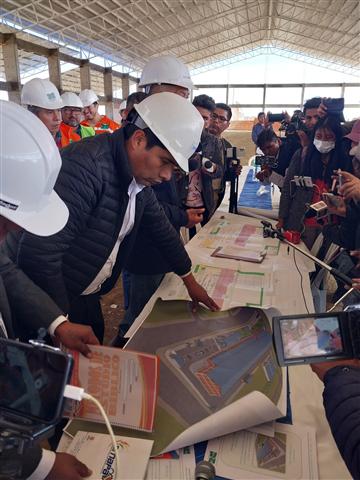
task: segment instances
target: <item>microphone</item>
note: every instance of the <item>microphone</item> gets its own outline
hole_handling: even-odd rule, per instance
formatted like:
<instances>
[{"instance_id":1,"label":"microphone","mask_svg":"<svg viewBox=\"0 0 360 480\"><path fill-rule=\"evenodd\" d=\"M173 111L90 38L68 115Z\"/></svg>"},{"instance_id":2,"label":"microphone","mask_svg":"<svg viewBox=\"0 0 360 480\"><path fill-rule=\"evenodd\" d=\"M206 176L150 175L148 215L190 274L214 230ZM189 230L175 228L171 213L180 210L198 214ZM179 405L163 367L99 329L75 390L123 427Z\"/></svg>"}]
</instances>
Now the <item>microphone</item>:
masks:
<instances>
[{"instance_id":1,"label":"microphone","mask_svg":"<svg viewBox=\"0 0 360 480\"><path fill-rule=\"evenodd\" d=\"M207 461L202 461L196 464L195 473L195 480L214 480L216 475L215 468L213 464Z\"/></svg>"}]
</instances>

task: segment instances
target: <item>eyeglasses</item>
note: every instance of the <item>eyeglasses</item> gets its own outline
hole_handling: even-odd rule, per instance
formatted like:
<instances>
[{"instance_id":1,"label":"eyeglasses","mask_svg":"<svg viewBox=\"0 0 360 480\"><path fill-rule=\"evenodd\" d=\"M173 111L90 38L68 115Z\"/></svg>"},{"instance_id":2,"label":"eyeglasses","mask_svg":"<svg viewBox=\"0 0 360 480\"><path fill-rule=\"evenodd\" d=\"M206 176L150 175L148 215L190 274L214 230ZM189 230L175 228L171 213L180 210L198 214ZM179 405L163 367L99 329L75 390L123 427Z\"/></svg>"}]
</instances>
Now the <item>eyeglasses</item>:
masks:
<instances>
[{"instance_id":1,"label":"eyeglasses","mask_svg":"<svg viewBox=\"0 0 360 480\"><path fill-rule=\"evenodd\" d=\"M218 120L218 121L223 123L228 121L228 119L223 116L219 115L215 114L217 113L212 113L211 116L212 120Z\"/></svg>"},{"instance_id":2,"label":"eyeglasses","mask_svg":"<svg viewBox=\"0 0 360 480\"><path fill-rule=\"evenodd\" d=\"M81 108L71 107L64 107L63 110L64 112L71 113L81 113L82 111L82 109Z\"/></svg>"}]
</instances>

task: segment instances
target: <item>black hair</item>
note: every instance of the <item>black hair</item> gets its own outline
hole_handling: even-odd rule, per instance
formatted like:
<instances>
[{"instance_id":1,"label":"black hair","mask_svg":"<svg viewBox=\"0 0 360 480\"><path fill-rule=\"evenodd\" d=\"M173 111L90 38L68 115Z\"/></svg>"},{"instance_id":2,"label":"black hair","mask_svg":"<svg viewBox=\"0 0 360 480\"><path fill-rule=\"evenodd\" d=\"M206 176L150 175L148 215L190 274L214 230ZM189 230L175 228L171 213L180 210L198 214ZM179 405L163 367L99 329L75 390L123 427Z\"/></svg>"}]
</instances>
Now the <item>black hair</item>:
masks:
<instances>
[{"instance_id":1,"label":"black hair","mask_svg":"<svg viewBox=\"0 0 360 480\"><path fill-rule=\"evenodd\" d=\"M156 146L157 146L163 149L168 150L158 138L150 129L146 127L147 128L142 129L136 125L134 123L139 115L134 108L129 112L125 126L121 127L124 133L125 140L129 140L132 135L138 130L142 130L146 136L147 144L146 149L148 150Z\"/></svg>"},{"instance_id":2,"label":"black hair","mask_svg":"<svg viewBox=\"0 0 360 480\"><path fill-rule=\"evenodd\" d=\"M303 107L303 112L306 113L306 110L309 109L315 109L319 108L322 98L320 97L314 97L306 101Z\"/></svg>"},{"instance_id":3,"label":"black hair","mask_svg":"<svg viewBox=\"0 0 360 480\"><path fill-rule=\"evenodd\" d=\"M126 108L128 109L132 109L135 104L141 103L145 98L149 96L147 93L140 91L139 92L135 92L131 94L127 97L126 104Z\"/></svg>"},{"instance_id":4,"label":"black hair","mask_svg":"<svg viewBox=\"0 0 360 480\"><path fill-rule=\"evenodd\" d=\"M224 103L216 103L216 108L222 109L226 111L227 111L228 115L228 121L230 121L232 116L232 110L230 106Z\"/></svg>"},{"instance_id":5,"label":"black hair","mask_svg":"<svg viewBox=\"0 0 360 480\"><path fill-rule=\"evenodd\" d=\"M29 111L35 115L38 116L38 114L41 108L36 106L30 105L27 106L28 111Z\"/></svg>"},{"instance_id":6,"label":"black hair","mask_svg":"<svg viewBox=\"0 0 360 480\"><path fill-rule=\"evenodd\" d=\"M302 175L306 176L310 176L313 180L318 179L324 180L327 185L331 185L331 179L334 170L339 169L352 172L352 163L351 158L348 153L348 149L346 143L343 139L343 133L340 122L339 117L331 115L329 115L319 121L314 129L311 139L311 142L308 148L304 161ZM335 137L335 147L330 153L328 164L325 167L321 159L321 154L316 148L313 142L317 131L325 128L333 132Z\"/></svg>"},{"instance_id":7,"label":"black hair","mask_svg":"<svg viewBox=\"0 0 360 480\"><path fill-rule=\"evenodd\" d=\"M261 149L266 145L264 144L274 141L278 141L278 138L274 131L271 128L267 128L262 131L259 135L256 142L257 146Z\"/></svg>"},{"instance_id":8,"label":"black hair","mask_svg":"<svg viewBox=\"0 0 360 480\"><path fill-rule=\"evenodd\" d=\"M261 116L265 116L265 112L259 112L257 116L258 120L260 117Z\"/></svg>"},{"instance_id":9,"label":"black hair","mask_svg":"<svg viewBox=\"0 0 360 480\"><path fill-rule=\"evenodd\" d=\"M200 94L202 95L195 96L193 100L193 106L203 108L211 112L215 111L216 106L215 102L213 98L205 94Z\"/></svg>"}]
</instances>

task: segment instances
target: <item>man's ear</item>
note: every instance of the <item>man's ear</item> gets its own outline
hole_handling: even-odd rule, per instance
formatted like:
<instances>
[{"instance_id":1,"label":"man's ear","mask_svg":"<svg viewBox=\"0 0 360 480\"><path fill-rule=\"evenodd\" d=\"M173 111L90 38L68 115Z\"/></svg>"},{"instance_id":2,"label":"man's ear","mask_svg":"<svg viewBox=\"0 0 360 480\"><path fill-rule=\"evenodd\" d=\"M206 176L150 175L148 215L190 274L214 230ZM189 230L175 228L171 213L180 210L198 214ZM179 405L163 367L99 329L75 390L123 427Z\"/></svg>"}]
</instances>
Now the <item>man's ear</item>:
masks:
<instances>
[{"instance_id":1,"label":"man's ear","mask_svg":"<svg viewBox=\"0 0 360 480\"><path fill-rule=\"evenodd\" d=\"M139 149L137 148L141 147L139 148L145 148L147 143L146 137L144 132L140 129L137 129L133 134L130 139L133 148Z\"/></svg>"}]
</instances>

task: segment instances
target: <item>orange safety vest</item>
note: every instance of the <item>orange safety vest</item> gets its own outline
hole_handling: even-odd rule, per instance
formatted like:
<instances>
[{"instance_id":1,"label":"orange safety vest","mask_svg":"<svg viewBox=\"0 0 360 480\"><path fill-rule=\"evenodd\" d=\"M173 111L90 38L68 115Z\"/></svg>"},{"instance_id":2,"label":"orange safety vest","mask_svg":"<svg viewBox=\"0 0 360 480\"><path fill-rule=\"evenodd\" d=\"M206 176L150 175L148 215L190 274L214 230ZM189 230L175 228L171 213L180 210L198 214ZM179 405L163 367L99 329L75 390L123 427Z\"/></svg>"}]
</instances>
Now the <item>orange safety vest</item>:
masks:
<instances>
[{"instance_id":1,"label":"orange safety vest","mask_svg":"<svg viewBox=\"0 0 360 480\"><path fill-rule=\"evenodd\" d=\"M84 131L82 137L76 132L76 128L70 126L62 122L60 126L60 140L56 141L60 149L70 144L78 141L86 137L95 135L94 128L82 126Z\"/></svg>"},{"instance_id":2,"label":"orange safety vest","mask_svg":"<svg viewBox=\"0 0 360 480\"><path fill-rule=\"evenodd\" d=\"M120 125L104 115L98 123L93 127L95 131L95 134L107 133L111 133L120 128ZM90 125L88 121L84 120L80 124L89 127Z\"/></svg>"}]
</instances>

